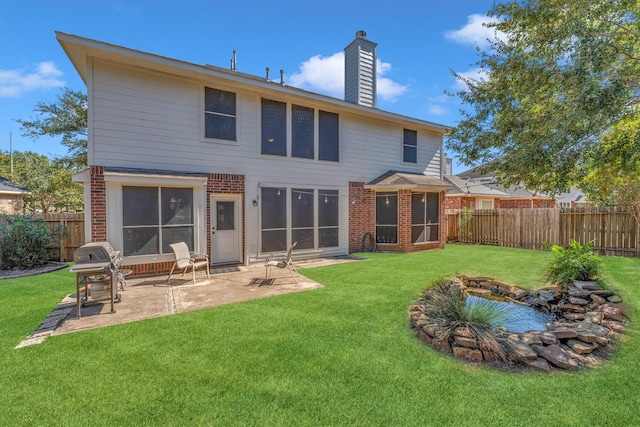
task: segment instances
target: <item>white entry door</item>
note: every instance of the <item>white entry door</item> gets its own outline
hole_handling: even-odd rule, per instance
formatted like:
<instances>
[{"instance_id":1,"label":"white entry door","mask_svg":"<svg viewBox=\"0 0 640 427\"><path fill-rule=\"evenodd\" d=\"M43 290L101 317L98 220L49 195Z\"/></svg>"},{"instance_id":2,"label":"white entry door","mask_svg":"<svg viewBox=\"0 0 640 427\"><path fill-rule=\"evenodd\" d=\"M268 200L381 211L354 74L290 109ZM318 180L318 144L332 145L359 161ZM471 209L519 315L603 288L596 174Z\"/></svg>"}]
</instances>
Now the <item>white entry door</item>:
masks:
<instances>
[{"instance_id":1,"label":"white entry door","mask_svg":"<svg viewBox=\"0 0 640 427\"><path fill-rule=\"evenodd\" d=\"M211 198L211 260L212 264L233 263L241 262L241 242L240 238L241 234L240 210L241 196L237 195L212 195Z\"/></svg>"}]
</instances>

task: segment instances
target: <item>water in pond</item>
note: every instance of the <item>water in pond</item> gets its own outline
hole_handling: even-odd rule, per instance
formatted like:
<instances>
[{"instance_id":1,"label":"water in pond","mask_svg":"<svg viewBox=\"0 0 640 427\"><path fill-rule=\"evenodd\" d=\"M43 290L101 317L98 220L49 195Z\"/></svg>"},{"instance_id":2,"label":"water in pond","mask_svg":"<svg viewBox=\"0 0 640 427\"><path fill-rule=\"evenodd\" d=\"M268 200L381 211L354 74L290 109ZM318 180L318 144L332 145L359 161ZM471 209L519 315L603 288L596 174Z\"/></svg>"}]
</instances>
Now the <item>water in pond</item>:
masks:
<instances>
[{"instance_id":1,"label":"water in pond","mask_svg":"<svg viewBox=\"0 0 640 427\"><path fill-rule=\"evenodd\" d=\"M471 307L479 305L485 307L489 306L495 308L497 314L491 322L493 328L501 326L512 332L520 333L532 330L546 330L546 324L554 320L554 316L540 312L529 306L515 303L492 300L475 296L466 296L466 306Z\"/></svg>"}]
</instances>

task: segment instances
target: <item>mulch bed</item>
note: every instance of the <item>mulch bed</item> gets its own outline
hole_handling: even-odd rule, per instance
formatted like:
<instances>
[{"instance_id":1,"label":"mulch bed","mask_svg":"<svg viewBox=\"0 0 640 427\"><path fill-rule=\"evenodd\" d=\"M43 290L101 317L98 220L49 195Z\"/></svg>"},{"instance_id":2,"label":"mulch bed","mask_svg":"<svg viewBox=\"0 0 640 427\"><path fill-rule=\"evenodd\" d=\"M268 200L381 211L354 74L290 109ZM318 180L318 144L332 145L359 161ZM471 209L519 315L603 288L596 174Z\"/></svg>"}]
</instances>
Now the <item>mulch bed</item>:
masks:
<instances>
[{"instance_id":1,"label":"mulch bed","mask_svg":"<svg viewBox=\"0 0 640 427\"><path fill-rule=\"evenodd\" d=\"M0 280L5 279L22 277L35 275L42 274L62 269L68 267L68 264L63 262L55 262L51 261L40 267L29 269L6 269L0 270Z\"/></svg>"}]
</instances>

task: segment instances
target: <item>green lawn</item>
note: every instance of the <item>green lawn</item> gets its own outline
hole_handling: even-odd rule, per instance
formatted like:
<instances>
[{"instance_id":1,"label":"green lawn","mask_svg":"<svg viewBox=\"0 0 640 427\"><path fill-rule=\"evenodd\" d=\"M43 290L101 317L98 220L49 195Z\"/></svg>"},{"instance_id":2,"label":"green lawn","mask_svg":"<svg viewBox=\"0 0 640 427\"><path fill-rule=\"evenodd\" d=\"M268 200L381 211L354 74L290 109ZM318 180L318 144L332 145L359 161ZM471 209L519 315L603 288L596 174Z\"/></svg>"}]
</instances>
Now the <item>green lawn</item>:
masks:
<instances>
[{"instance_id":1,"label":"green lawn","mask_svg":"<svg viewBox=\"0 0 640 427\"><path fill-rule=\"evenodd\" d=\"M0 281L0 425L77 425L358 426L625 426L640 425L640 326L633 322L613 358L597 369L576 372L510 373L466 364L436 352L415 339L408 327L408 307L425 288L441 278L461 274L489 276L530 288L541 287L551 253L482 246L448 245L445 250L408 254L366 254L368 261L303 270L303 274L324 284L325 288L50 338L42 344L14 349L75 286L74 277L66 269L46 275ZM640 259L605 257L605 283L627 301L635 320L640 309Z\"/></svg>"}]
</instances>

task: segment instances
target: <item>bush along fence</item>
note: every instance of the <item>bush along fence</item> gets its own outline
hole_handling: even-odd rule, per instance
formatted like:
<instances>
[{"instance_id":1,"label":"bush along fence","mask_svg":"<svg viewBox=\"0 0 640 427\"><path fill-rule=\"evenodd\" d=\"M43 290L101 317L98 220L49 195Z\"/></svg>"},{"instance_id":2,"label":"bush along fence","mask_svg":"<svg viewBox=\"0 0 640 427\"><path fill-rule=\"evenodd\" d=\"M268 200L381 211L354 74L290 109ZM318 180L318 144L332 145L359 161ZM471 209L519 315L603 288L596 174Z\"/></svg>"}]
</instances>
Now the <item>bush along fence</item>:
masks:
<instances>
[{"instance_id":1,"label":"bush along fence","mask_svg":"<svg viewBox=\"0 0 640 427\"><path fill-rule=\"evenodd\" d=\"M474 210L464 218L461 212L448 211L447 241L541 250L549 250L545 243L552 243L568 247L573 239L581 244L592 242L594 251L601 255L607 255L631 257L640 257L640 232L639 227L631 213L619 208L558 209L554 208L535 208L531 209L506 209Z\"/></svg>"},{"instance_id":2,"label":"bush along fence","mask_svg":"<svg viewBox=\"0 0 640 427\"><path fill-rule=\"evenodd\" d=\"M84 213L64 213L62 214L37 214L33 215L33 219L41 219L45 221L50 233L61 227L62 239L47 246L47 260L64 262L69 261L73 261L73 255L74 251L85 243ZM0 226L4 225L2 217L0 215Z\"/></svg>"}]
</instances>

